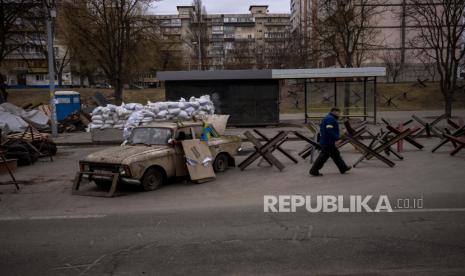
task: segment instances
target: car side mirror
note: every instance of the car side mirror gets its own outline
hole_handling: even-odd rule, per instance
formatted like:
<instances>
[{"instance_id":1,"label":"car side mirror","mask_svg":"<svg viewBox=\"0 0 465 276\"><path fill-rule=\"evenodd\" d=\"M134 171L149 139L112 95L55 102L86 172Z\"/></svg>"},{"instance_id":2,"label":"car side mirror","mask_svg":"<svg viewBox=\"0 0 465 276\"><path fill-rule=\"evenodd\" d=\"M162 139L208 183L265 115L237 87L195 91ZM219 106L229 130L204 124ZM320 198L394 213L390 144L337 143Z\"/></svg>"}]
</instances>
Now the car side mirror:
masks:
<instances>
[{"instance_id":1,"label":"car side mirror","mask_svg":"<svg viewBox=\"0 0 465 276\"><path fill-rule=\"evenodd\" d=\"M177 144L177 140L175 139L171 138L168 140L168 144L173 146Z\"/></svg>"}]
</instances>

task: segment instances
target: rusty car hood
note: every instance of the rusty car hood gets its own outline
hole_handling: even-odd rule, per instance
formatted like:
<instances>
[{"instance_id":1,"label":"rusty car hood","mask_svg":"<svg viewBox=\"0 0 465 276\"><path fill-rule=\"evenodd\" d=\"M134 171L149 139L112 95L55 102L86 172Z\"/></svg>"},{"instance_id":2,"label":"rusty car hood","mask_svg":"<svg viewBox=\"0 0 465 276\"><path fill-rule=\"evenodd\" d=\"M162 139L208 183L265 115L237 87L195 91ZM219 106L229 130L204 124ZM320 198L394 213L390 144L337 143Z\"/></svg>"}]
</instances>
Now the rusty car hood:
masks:
<instances>
[{"instance_id":1,"label":"rusty car hood","mask_svg":"<svg viewBox=\"0 0 465 276\"><path fill-rule=\"evenodd\" d=\"M121 164L127 159L136 157L143 154L152 154L166 150L170 150L170 146L166 146L152 145L154 146L136 145L133 146L129 145L123 145L125 146L112 147L99 151L90 154L85 158L81 161L87 162Z\"/></svg>"}]
</instances>

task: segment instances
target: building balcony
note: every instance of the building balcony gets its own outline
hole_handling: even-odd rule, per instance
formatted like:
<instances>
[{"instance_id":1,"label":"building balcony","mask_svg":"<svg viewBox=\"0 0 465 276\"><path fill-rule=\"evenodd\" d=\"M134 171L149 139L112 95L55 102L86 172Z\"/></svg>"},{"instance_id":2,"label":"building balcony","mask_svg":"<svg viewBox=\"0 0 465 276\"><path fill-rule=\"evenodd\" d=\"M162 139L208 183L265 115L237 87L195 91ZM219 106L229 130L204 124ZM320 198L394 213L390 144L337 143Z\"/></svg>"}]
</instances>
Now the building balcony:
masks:
<instances>
[{"instance_id":1,"label":"building balcony","mask_svg":"<svg viewBox=\"0 0 465 276\"><path fill-rule=\"evenodd\" d=\"M253 27L255 26L255 22L224 22L224 25L226 26L230 26L247 27Z\"/></svg>"},{"instance_id":2,"label":"building balcony","mask_svg":"<svg viewBox=\"0 0 465 276\"><path fill-rule=\"evenodd\" d=\"M235 38L235 41L240 42L254 42L255 40L255 38Z\"/></svg>"},{"instance_id":3,"label":"building balcony","mask_svg":"<svg viewBox=\"0 0 465 276\"><path fill-rule=\"evenodd\" d=\"M267 26L290 26L290 22L288 21L286 22L264 22L264 25Z\"/></svg>"},{"instance_id":4,"label":"building balcony","mask_svg":"<svg viewBox=\"0 0 465 276\"><path fill-rule=\"evenodd\" d=\"M45 59L45 55L44 55L41 53L25 53L21 54L17 53L11 53L6 56L5 60L23 60L28 59L30 60Z\"/></svg>"},{"instance_id":5,"label":"building balcony","mask_svg":"<svg viewBox=\"0 0 465 276\"><path fill-rule=\"evenodd\" d=\"M270 33L265 33L264 38L267 41L276 41L285 40L289 39L289 33L285 32L268 32Z\"/></svg>"}]
</instances>

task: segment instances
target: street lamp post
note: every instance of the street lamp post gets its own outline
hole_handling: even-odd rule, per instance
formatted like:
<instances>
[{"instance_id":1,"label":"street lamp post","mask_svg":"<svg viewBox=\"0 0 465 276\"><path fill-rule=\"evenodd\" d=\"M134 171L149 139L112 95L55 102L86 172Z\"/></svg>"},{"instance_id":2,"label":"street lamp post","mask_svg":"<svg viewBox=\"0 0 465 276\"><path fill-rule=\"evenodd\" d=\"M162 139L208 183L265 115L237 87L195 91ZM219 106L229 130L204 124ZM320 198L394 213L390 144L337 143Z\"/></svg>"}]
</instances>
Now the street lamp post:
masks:
<instances>
[{"instance_id":1,"label":"street lamp post","mask_svg":"<svg viewBox=\"0 0 465 276\"><path fill-rule=\"evenodd\" d=\"M198 70L201 71L202 69L202 55L201 46L200 31L198 34Z\"/></svg>"},{"instance_id":2,"label":"street lamp post","mask_svg":"<svg viewBox=\"0 0 465 276\"><path fill-rule=\"evenodd\" d=\"M48 61L49 81L50 96L51 116L51 123L52 135L55 139L58 136L57 125L56 102L55 97L55 83L54 60L53 36L52 27L52 19L56 17L56 12L52 6L47 6L47 3L45 3L46 15L47 42Z\"/></svg>"}]
</instances>

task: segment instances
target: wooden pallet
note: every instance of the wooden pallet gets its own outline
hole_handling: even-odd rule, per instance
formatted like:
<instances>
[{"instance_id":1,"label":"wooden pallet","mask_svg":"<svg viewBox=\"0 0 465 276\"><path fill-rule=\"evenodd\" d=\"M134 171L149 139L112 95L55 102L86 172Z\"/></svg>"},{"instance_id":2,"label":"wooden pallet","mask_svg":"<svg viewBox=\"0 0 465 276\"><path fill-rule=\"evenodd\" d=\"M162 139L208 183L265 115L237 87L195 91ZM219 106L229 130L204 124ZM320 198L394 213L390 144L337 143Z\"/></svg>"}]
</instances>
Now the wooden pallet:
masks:
<instances>
[{"instance_id":1,"label":"wooden pallet","mask_svg":"<svg viewBox=\"0 0 465 276\"><path fill-rule=\"evenodd\" d=\"M33 127L34 126L29 125L24 132L20 133L13 133L6 136L8 140L18 139L28 141L28 142L37 141L49 140L49 138L48 134L42 133Z\"/></svg>"}]
</instances>

